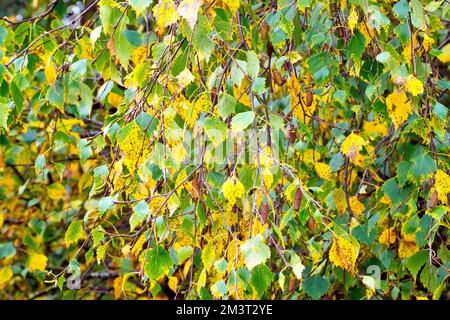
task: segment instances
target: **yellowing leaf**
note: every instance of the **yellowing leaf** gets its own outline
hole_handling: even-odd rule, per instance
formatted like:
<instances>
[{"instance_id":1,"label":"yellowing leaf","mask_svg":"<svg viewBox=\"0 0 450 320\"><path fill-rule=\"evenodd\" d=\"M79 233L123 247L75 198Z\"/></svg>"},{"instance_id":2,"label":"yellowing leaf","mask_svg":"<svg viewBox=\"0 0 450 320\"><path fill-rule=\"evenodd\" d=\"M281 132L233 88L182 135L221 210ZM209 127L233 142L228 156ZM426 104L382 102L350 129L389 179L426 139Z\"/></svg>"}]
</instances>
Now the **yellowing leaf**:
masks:
<instances>
[{"instance_id":1,"label":"yellowing leaf","mask_svg":"<svg viewBox=\"0 0 450 320\"><path fill-rule=\"evenodd\" d=\"M446 63L446 64L450 62L450 43L448 43L441 49L442 53L438 56L438 58L442 63Z\"/></svg>"},{"instance_id":2,"label":"yellowing leaf","mask_svg":"<svg viewBox=\"0 0 450 320\"><path fill-rule=\"evenodd\" d=\"M44 70L44 72L46 79L51 86L54 87L57 76L56 70L54 65L52 61L49 59L45 65Z\"/></svg>"},{"instance_id":3,"label":"yellowing leaf","mask_svg":"<svg viewBox=\"0 0 450 320\"><path fill-rule=\"evenodd\" d=\"M66 193L66 191L63 185L59 183L52 183L47 189L48 195L51 199L56 200L62 199Z\"/></svg>"},{"instance_id":4,"label":"yellowing leaf","mask_svg":"<svg viewBox=\"0 0 450 320\"><path fill-rule=\"evenodd\" d=\"M232 14L234 14L239 8L240 4L240 0L228 0L224 2L226 3L226 4L229 8Z\"/></svg>"},{"instance_id":5,"label":"yellowing leaf","mask_svg":"<svg viewBox=\"0 0 450 320\"><path fill-rule=\"evenodd\" d=\"M13 276L13 272L11 267L9 266L4 266L0 271L0 286L4 285L5 284L11 280Z\"/></svg>"},{"instance_id":6,"label":"yellowing leaf","mask_svg":"<svg viewBox=\"0 0 450 320\"><path fill-rule=\"evenodd\" d=\"M200 293L201 289L205 287L206 283L207 277L206 269L203 269L202 272L201 272L197 282L197 293Z\"/></svg>"},{"instance_id":7,"label":"yellowing leaf","mask_svg":"<svg viewBox=\"0 0 450 320\"><path fill-rule=\"evenodd\" d=\"M413 75L409 75L406 80L405 87L413 96L416 96L423 93L424 90L422 82L419 80Z\"/></svg>"},{"instance_id":8,"label":"yellowing leaf","mask_svg":"<svg viewBox=\"0 0 450 320\"><path fill-rule=\"evenodd\" d=\"M113 289L114 287L114 299L116 299L116 300L120 298L122 294L123 282L124 278L121 276L114 278Z\"/></svg>"},{"instance_id":9,"label":"yellowing leaf","mask_svg":"<svg viewBox=\"0 0 450 320\"><path fill-rule=\"evenodd\" d=\"M76 242L84 236L84 232L82 226L82 221L80 220L78 221L73 221L69 226L67 230L65 235L65 239L66 247L70 247L71 244Z\"/></svg>"},{"instance_id":10,"label":"yellowing leaf","mask_svg":"<svg viewBox=\"0 0 450 320\"><path fill-rule=\"evenodd\" d=\"M435 187L438 194L438 198L442 203L447 204L447 196L450 192L450 176L442 170L438 169L435 176Z\"/></svg>"},{"instance_id":11,"label":"yellowing leaf","mask_svg":"<svg viewBox=\"0 0 450 320\"><path fill-rule=\"evenodd\" d=\"M106 243L105 245L101 245L97 247L97 252L96 250L97 258L97 263L100 264L105 260L107 245Z\"/></svg>"},{"instance_id":12,"label":"yellowing leaf","mask_svg":"<svg viewBox=\"0 0 450 320\"><path fill-rule=\"evenodd\" d=\"M398 255L400 259L404 259L409 257L413 255L420 250L416 243L416 238L414 233L407 233L402 229L400 242L399 244L398 251Z\"/></svg>"},{"instance_id":13,"label":"yellowing leaf","mask_svg":"<svg viewBox=\"0 0 450 320\"><path fill-rule=\"evenodd\" d=\"M177 11L177 8L173 0L160 0L157 5L153 7L153 12L157 26L161 29L174 23L179 19L179 15Z\"/></svg>"},{"instance_id":14,"label":"yellowing leaf","mask_svg":"<svg viewBox=\"0 0 450 320\"><path fill-rule=\"evenodd\" d=\"M412 107L411 103L408 99L404 91L395 91L386 98L387 111L393 122L396 128L397 128L407 120L409 116L412 112Z\"/></svg>"},{"instance_id":15,"label":"yellowing leaf","mask_svg":"<svg viewBox=\"0 0 450 320\"><path fill-rule=\"evenodd\" d=\"M346 137L341 146L341 150L344 155L348 156L351 161L355 161L357 158L362 147L363 146L365 145L365 141L359 136L352 132L349 136Z\"/></svg>"},{"instance_id":16,"label":"yellowing leaf","mask_svg":"<svg viewBox=\"0 0 450 320\"><path fill-rule=\"evenodd\" d=\"M242 183L234 176L230 178L222 185L222 191L226 200L232 205L236 203L236 199L242 198L242 197L244 193L244 187Z\"/></svg>"},{"instance_id":17,"label":"yellowing leaf","mask_svg":"<svg viewBox=\"0 0 450 320\"><path fill-rule=\"evenodd\" d=\"M380 243L386 245L394 244L396 241L396 237L395 228L391 227L384 230L381 234L378 240L379 242Z\"/></svg>"},{"instance_id":18,"label":"yellowing leaf","mask_svg":"<svg viewBox=\"0 0 450 320\"><path fill-rule=\"evenodd\" d=\"M331 170L330 166L324 163L317 162L314 166L317 173L320 178L330 181L332 180L331 171Z\"/></svg>"},{"instance_id":19,"label":"yellowing leaf","mask_svg":"<svg viewBox=\"0 0 450 320\"><path fill-rule=\"evenodd\" d=\"M350 13L348 19L348 26L351 32L353 33L353 31L356 26L358 22L358 14L354 7L351 8Z\"/></svg>"},{"instance_id":20,"label":"yellowing leaf","mask_svg":"<svg viewBox=\"0 0 450 320\"><path fill-rule=\"evenodd\" d=\"M353 246L351 242L341 237L338 237L333 240L333 243L329 253L329 258L332 263L337 266L348 271L353 274L355 273L355 266L357 255L356 251Z\"/></svg>"},{"instance_id":21,"label":"yellowing leaf","mask_svg":"<svg viewBox=\"0 0 450 320\"><path fill-rule=\"evenodd\" d=\"M353 196L349 198L350 206L352 210L352 211L356 216L360 216L364 213L365 209L364 205L360 202L356 196Z\"/></svg>"},{"instance_id":22,"label":"yellowing leaf","mask_svg":"<svg viewBox=\"0 0 450 320\"><path fill-rule=\"evenodd\" d=\"M138 239L131 250L131 253L137 258L142 250L144 244L146 240L146 234L144 233L142 233L139 237Z\"/></svg>"},{"instance_id":23,"label":"yellowing leaf","mask_svg":"<svg viewBox=\"0 0 450 320\"><path fill-rule=\"evenodd\" d=\"M180 16L186 19L187 22L191 29L193 30L197 21L198 13L198 11L203 1L199 0L183 0L179 5L177 11Z\"/></svg>"},{"instance_id":24,"label":"yellowing leaf","mask_svg":"<svg viewBox=\"0 0 450 320\"><path fill-rule=\"evenodd\" d=\"M122 96L113 92L110 92L107 99L110 104L115 107L118 107L122 99Z\"/></svg>"},{"instance_id":25,"label":"yellowing leaf","mask_svg":"<svg viewBox=\"0 0 450 320\"><path fill-rule=\"evenodd\" d=\"M168 283L169 288L175 293L179 290L177 290L178 282L178 278L176 277L170 277Z\"/></svg>"},{"instance_id":26,"label":"yellowing leaf","mask_svg":"<svg viewBox=\"0 0 450 320\"><path fill-rule=\"evenodd\" d=\"M400 259L404 259L409 257L416 253L419 249L416 244L415 242L412 242L401 240L398 248L398 255Z\"/></svg>"},{"instance_id":27,"label":"yellowing leaf","mask_svg":"<svg viewBox=\"0 0 450 320\"><path fill-rule=\"evenodd\" d=\"M41 254L36 254L34 253L29 256L28 264L28 268L30 272L32 272L36 270L43 271L45 271L47 264L48 259L45 255Z\"/></svg>"}]
</instances>

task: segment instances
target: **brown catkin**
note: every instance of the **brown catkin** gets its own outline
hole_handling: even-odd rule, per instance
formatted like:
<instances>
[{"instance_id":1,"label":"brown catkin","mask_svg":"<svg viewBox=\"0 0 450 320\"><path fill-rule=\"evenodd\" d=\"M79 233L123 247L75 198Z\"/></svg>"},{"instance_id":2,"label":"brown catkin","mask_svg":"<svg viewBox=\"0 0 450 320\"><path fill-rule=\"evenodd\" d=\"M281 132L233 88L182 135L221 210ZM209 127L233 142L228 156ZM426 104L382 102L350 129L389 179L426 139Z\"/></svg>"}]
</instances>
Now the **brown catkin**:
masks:
<instances>
[{"instance_id":1,"label":"brown catkin","mask_svg":"<svg viewBox=\"0 0 450 320\"><path fill-rule=\"evenodd\" d=\"M297 211L299 210L301 204L302 198L302 194L301 189L302 188L298 187L295 195L294 204L294 210Z\"/></svg>"},{"instance_id":2,"label":"brown catkin","mask_svg":"<svg viewBox=\"0 0 450 320\"><path fill-rule=\"evenodd\" d=\"M308 107L312 105L313 99L313 95L311 91L309 91L306 93L306 97L305 101L306 99L305 103Z\"/></svg>"},{"instance_id":3,"label":"brown catkin","mask_svg":"<svg viewBox=\"0 0 450 320\"><path fill-rule=\"evenodd\" d=\"M265 202L262 204L261 213L261 218L263 222L264 225L267 221L269 213L269 206L267 202Z\"/></svg>"}]
</instances>

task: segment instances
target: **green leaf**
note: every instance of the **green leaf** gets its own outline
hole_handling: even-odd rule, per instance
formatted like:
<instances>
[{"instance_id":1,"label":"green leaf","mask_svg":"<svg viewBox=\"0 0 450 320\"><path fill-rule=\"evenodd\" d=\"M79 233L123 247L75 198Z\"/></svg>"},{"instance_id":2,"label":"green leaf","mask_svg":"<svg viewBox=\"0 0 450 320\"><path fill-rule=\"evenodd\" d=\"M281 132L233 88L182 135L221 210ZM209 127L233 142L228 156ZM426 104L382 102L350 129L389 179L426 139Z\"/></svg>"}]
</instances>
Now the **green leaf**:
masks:
<instances>
[{"instance_id":1,"label":"green leaf","mask_svg":"<svg viewBox=\"0 0 450 320\"><path fill-rule=\"evenodd\" d=\"M264 265L259 265L252 270L251 275L251 284L254 291L258 299L260 299L270 286L270 285L273 280L273 275L271 271L267 266L263 264Z\"/></svg>"},{"instance_id":2,"label":"green leaf","mask_svg":"<svg viewBox=\"0 0 450 320\"><path fill-rule=\"evenodd\" d=\"M70 68L71 74L76 76L79 77L83 76L86 72L88 64L88 59L81 59L72 64Z\"/></svg>"},{"instance_id":3,"label":"green leaf","mask_svg":"<svg viewBox=\"0 0 450 320\"><path fill-rule=\"evenodd\" d=\"M426 153L424 152L419 155L413 159L414 164L411 169L411 173L413 177L418 178L424 176L426 176L436 171L437 168L435 163L432 157Z\"/></svg>"},{"instance_id":4,"label":"green leaf","mask_svg":"<svg viewBox=\"0 0 450 320\"><path fill-rule=\"evenodd\" d=\"M0 103L0 129L3 128L7 130L8 130L7 120L11 109L10 108L7 104L4 104Z\"/></svg>"},{"instance_id":5,"label":"green leaf","mask_svg":"<svg viewBox=\"0 0 450 320\"><path fill-rule=\"evenodd\" d=\"M232 96L226 93L222 93L219 98L218 105L217 103L217 108L221 117L224 119L228 117L231 114L235 112L235 107L237 102L235 98Z\"/></svg>"},{"instance_id":6,"label":"green leaf","mask_svg":"<svg viewBox=\"0 0 450 320\"><path fill-rule=\"evenodd\" d=\"M401 189L400 188L395 178L391 178L385 182L381 188L383 192L387 195L394 205L396 205L402 201L405 197L406 193L405 190Z\"/></svg>"},{"instance_id":7,"label":"green leaf","mask_svg":"<svg viewBox=\"0 0 450 320\"><path fill-rule=\"evenodd\" d=\"M138 47L142 45L142 34L137 31L127 29L122 32L128 42L135 47Z\"/></svg>"},{"instance_id":8,"label":"green leaf","mask_svg":"<svg viewBox=\"0 0 450 320\"><path fill-rule=\"evenodd\" d=\"M105 180L109 173L108 167L105 164L94 169L94 182L92 188L90 192L90 196L94 196L102 191L105 185Z\"/></svg>"},{"instance_id":9,"label":"green leaf","mask_svg":"<svg viewBox=\"0 0 450 320\"><path fill-rule=\"evenodd\" d=\"M144 13L144 12L153 2L153 0L129 0L129 3L137 13L138 15Z\"/></svg>"},{"instance_id":10,"label":"green leaf","mask_svg":"<svg viewBox=\"0 0 450 320\"><path fill-rule=\"evenodd\" d=\"M218 146L219 145L225 140L227 132L227 128L226 124L222 121L214 117L208 117L204 122L204 127L205 131L208 136L208 137L212 142L214 146Z\"/></svg>"},{"instance_id":11,"label":"green leaf","mask_svg":"<svg viewBox=\"0 0 450 320\"><path fill-rule=\"evenodd\" d=\"M71 244L76 243L84 236L84 233L81 220L77 220L79 221L73 221L69 226L65 234L65 239L66 247L70 247Z\"/></svg>"},{"instance_id":12,"label":"green leaf","mask_svg":"<svg viewBox=\"0 0 450 320\"><path fill-rule=\"evenodd\" d=\"M252 111L246 111L248 112L243 112L238 114L232 118L231 124L231 128L233 132L237 133L241 131L246 129L253 121L255 117L255 113Z\"/></svg>"},{"instance_id":13,"label":"green leaf","mask_svg":"<svg viewBox=\"0 0 450 320\"><path fill-rule=\"evenodd\" d=\"M193 253L193 249L192 246L184 246L180 248L179 248L177 252L178 260L178 265L180 265L184 263L187 259L191 257Z\"/></svg>"},{"instance_id":14,"label":"green leaf","mask_svg":"<svg viewBox=\"0 0 450 320\"><path fill-rule=\"evenodd\" d=\"M409 177L408 175L413 164L411 161L402 161L397 167L397 178L399 182L400 186L403 186L407 181Z\"/></svg>"},{"instance_id":15,"label":"green leaf","mask_svg":"<svg viewBox=\"0 0 450 320\"><path fill-rule=\"evenodd\" d=\"M414 279L415 281L417 276L417 275L422 266L426 263L429 257L429 254L427 250L421 250L413 255L406 259L406 265Z\"/></svg>"},{"instance_id":16,"label":"green leaf","mask_svg":"<svg viewBox=\"0 0 450 320\"><path fill-rule=\"evenodd\" d=\"M340 169L344 163L344 158L341 152L339 152L332 157L329 163L330 168L332 173L337 171L340 170Z\"/></svg>"},{"instance_id":17,"label":"green leaf","mask_svg":"<svg viewBox=\"0 0 450 320\"><path fill-rule=\"evenodd\" d=\"M105 232L105 231L101 225L100 225L93 229L92 233L93 247L95 248L100 245L104 238Z\"/></svg>"},{"instance_id":18,"label":"green leaf","mask_svg":"<svg viewBox=\"0 0 450 320\"><path fill-rule=\"evenodd\" d=\"M220 280L211 286L211 292L213 296L217 298L221 298L227 294L228 292L228 288L226 284L223 280Z\"/></svg>"},{"instance_id":19,"label":"green leaf","mask_svg":"<svg viewBox=\"0 0 450 320\"><path fill-rule=\"evenodd\" d=\"M50 86L46 94L46 98L52 106L56 107L57 108L61 111L63 112L64 110L64 93L62 87L58 84L56 84L54 88Z\"/></svg>"},{"instance_id":20,"label":"green leaf","mask_svg":"<svg viewBox=\"0 0 450 320\"><path fill-rule=\"evenodd\" d=\"M409 6L407 0L400 0L400 1L396 3L393 7L393 10L395 14L399 17L403 19L406 19L408 16L409 10Z\"/></svg>"},{"instance_id":21,"label":"green leaf","mask_svg":"<svg viewBox=\"0 0 450 320\"><path fill-rule=\"evenodd\" d=\"M292 267L294 273L297 278L297 279L301 280L302 278L302 274L305 268L297 254L293 253L291 255L291 259L290 263Z\"/></svg>"},{"instance_id":22,"label":"green leaf","mask_svg":"<svg viewBox=\"0 0 450 320\"><path fill-rule=\"evenodd\" d=\"M264 241L261 234L258 235L247 240L241 245L241 249L243 254L245 263L248 269L251 270L258 265L263 264L266 260L270 258L270 249Z\"/></svg>"},{"instance_id":23,"label":"green leaf","mask_svg":"<svg viewBox=\"0 0 450 320\"><path fill-rule=\"evenodd\" d=\"M259 77L258 77L253 81L252 86L252 92L254 92L256 94L261 95L267 90L265 87L265 78Z\"/></svg>"},{"instance_id":24,"label":"green leaf","mask_svg":"<svg viewBox=\"0 0 450 320\"><path fill-rule=\"evenodd\" d=\"M412 24L417 28L422 29L427 26L425 26L425 16L423 7L419 0L411 0L410 5L411 3L412 9L412 13L411 18Z\"/></svg>"},{"instance_id":25,"label":"green leaf","mask_svg":"<svg viewBox=\"0 0 450 320\"><path fill-rule=\"evenodd\" d=\"M385 51L380 53L376 56L376 60L381 63L384 64L385 64L389 62L391 57L389 52Z\"/></svg>"},{"instance_id":26,"label":"green leaf","mask_svg":"<svg viewBox=\"0 0 450 320\"><path fill-rule=\"evenodd\" d=\"M200 14L197 21L192 38L192 42L193 48L208 60L211 54L214 49L215 45L214 41L210 38L210 29L208 25L208 21L206 17Z\"/></svg>"},{"instance_id":27,"label":"green leaf","mask_svg":"<svg viewBox=\"0 0 450 320\"><path fill-rule=\"evenodd\" d=\"M6 258L10 258L16 255L16 250L11 241L6 243L0 244L0 260Z\"/></svg>"},{"instance_id":28,"label":"green leaf","mask_svg":"<svg viewBox=\"0 0 450 320\"><path fill-rule=\"evenodd\" d=\"M313 299L317 300L321 298L321 296L327 292L330 286L330 284L327 278L319 276L320 275L313 275L305 280L303 284L303 288L306 294L312 298Z\"/></svg>"},{"instance_id":29,"label":"green leaf","mask_svg":"<svg viewBox=\"0 0 450 320\"><path fill-rule=\"evenodd\" d=\"M104 33L107 35L111 34L113 32L114 28L119 22L122 12L118 9L120 8L113 8L106 5L101 5L99 9L99 14Z\"/></svg>"},{"instance_id":30,"label":"green leaf","mask_svg":"<svg viewBox=\"0 0 450 320\"><path fill-rule=\"evenodd\" d=\"M259 60L257 54L253 51L248 51L246 52L247 62L247 73L250 77L254 79L258 76L259 72L259 68L260 68L259 64Z\"/></svg>"},{"instance_id":31,"label":"green leaf","mask_svg":"<svg viewBox=\"0 0 450 320\"><path fill-rule=\"evenodd\" d=\"M186 67L187 63L187 56L188 50L187 50L178 54L174 60L172 65L171 68L171 73L173 77L177 77Z\"/></svg>"},{"instance_id":32,"label":"green leaf","mask_svg":"<svg viewBox=\"0 0 450 320\"><path fill-rule=\"evenodd\" d=\"M136 227L144 222L151 214L149 207L146 201L142 200L133 205L133 213L130 218L130 230L133 231Z\"/></svg>"},{"instance_id":33,"label":"green leaf","mask_svg":"<svg viewBox=\"0 0 450 320\"><path fill-rule=\"evenodd\" d=\"M122 32L116 32L114 35L114 42L115 50L117 57L118 57L121 64L124 68L127 68L129 60L130 60L132 52L132 48Z\"/></svg>"},{"instance_id":34,"label":"green leaf","mask_svg":"<svg viewBox=\"0 0 450 320\"><path fill-rule=\"evenodd\" d=\"M448 108L442 104L436 101L436 102L433 108L433 112L437 118L438 118L443 121L445 121L448 113Z\"/></svg>"},{"instance_id":35,"label":"green leaf","mask_svg":"<svg viewBox=\"0 0 450 320\"><path fill-rule=\"evenodd\" d=\"M99 200L98 207L100 215L101 217L105 212L106 214L107 210L114 206L114 204L115 198L111 196L106 196L108 197L104 197Z\"/></svg>"},{"instance_id":36,"label":"green leaf","mask_svg":"<svg viewBox=\"0 0 450 320\"><path fill-rule=\"evenodd\" d=\"M93 151L89 143L86 139L80 139L77 144L78 149L80 153L80 156L81 164L84 164L87 159L91 156L93 155Z\"/></svg>"},{"instance_id":37,"label":"green leaf","mask_svg":"<svg viewBox=\"0 0 450 320\"><path fill-rule=\"evenodd\" d=\"M242 60L236 59L231 63L231 70L230 72L231 82L238 87L240 87L243 79L247 70L247 62Z\"/></svg>"},{"instance_id":38,"label":"green leaf","mask_svg":"<svg viewBox=\"0 0 450 320\"><path fill-rule=\"evenodd\" d=\"M150 249L143 253L144 257L146 254L146 262L144 266L144 270L145 274L149 276L150 280L154 280L154 281L158 280L168 273L170 268L173 266L173 262L168 252L160 244L156 248Z\"/></svg>"},{"instance_id":39,"label":"green leaf","mask_svg":"<svg viewBox=\"0 0 450 320\"><path fill-rule=\"evenodd\" d=\"M352 57L356 60L360 60L364 51L365 45L365 40L364 36L361 32L357 31L353 37L351 39L347 47L347 49Z\"/></svg>"},{"instance_id":40,"label":"green leaf","mask_svg":"<svg viewBox=\"0 0 450 320\"><path fill-rule=\"evenodd\" d=\"M35 168L38 172L42 172L44 170L46 163L45 155L41 154L36 158L35 163Z\"/></svg>"},{"instance_id":41,"label":"green leaf","mask_svg":"<svg viewBox=\"0 0 450 320\"><path fill-rule=\"evenodd\" d=\"M231 14L226 10L222 8L215 8L214 10L216 14L215 18L214 19L214 27L222 39L226 41L229 40L231 27Z\"/></svg>"}]
</instances>

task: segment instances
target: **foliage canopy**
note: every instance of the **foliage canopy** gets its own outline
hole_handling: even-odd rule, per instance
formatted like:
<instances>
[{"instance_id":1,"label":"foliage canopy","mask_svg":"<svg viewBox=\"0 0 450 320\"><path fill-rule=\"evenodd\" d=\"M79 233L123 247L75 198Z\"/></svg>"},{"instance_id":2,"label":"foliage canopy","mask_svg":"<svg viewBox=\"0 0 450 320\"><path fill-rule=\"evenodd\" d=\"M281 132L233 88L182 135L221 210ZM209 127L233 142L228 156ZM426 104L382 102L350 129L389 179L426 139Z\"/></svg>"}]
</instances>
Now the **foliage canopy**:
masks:
<instances>
[{"instance_id":1,"label":"foliage canopy","mask_svg":"<svg viewBox=\"0 0 450 320\"><path fill-rule=\"evenodd\" d=\"M242 0L92 0L82 1L35 0L0 20L0 299L127 299L150 298L214 299L449 299L449 215L450 185L449 82L450 43L449 33L450 2L439 0L246 1Z\"/></svg>"}]
</instances>

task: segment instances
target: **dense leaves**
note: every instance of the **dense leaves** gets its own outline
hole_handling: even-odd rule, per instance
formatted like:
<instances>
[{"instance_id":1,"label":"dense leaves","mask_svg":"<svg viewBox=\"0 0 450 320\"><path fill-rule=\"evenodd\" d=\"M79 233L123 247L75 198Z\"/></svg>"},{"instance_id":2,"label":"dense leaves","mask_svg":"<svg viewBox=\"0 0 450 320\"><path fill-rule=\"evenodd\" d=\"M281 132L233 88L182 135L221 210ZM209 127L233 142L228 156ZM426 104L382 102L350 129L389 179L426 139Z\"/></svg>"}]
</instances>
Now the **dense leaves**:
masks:
<instances>
[{"instance_id":1,"label":"dense leaves","mask_svg":"<svg viewBox=\"0 0 450 320\"><path fill-rule=\"evenodd\" d=\"M22 7L0 8L0 39L0 299L144 299L449 299L450 151L449 113L450 7L448 1L422 0L261 1L165 0L106 0L64 1L37 0Z\"/></svg>"}]
</instances>

